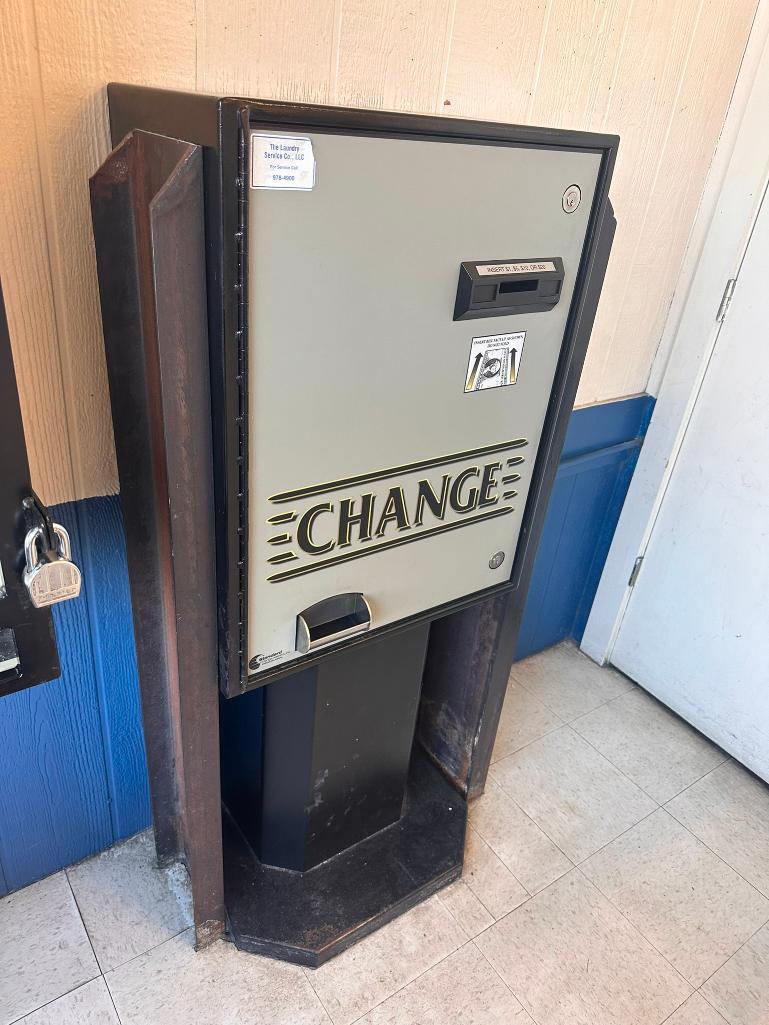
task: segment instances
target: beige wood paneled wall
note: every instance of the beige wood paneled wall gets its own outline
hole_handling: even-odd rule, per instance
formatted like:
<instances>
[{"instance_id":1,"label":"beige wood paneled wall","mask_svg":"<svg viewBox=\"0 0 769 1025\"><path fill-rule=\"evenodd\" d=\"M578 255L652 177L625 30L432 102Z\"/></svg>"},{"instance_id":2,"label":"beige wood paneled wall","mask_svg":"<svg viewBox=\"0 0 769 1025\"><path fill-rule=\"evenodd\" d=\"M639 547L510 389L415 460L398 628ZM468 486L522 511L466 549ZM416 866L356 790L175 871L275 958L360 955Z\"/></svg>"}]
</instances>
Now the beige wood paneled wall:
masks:
<instances>
[{"instance_id":1,"label":"beige wood paneled wall","mask_svg":"<svg viewBox=\"0 0 769 1025\"><path fill-rule=\"evenodd\" d=\"M0 261L35 485L46 502L59 502L118 490L99 319L86 181L108 151L105 82L118 80L204 91L376 107L615 132L623 137L612 195L619 221L618 235L579 396L581 404L643 391L660 336L687 240L745 46L758 0L229 0L0 0L0 81L4 118L0 140Z\"/></svg>"}]
</instances>

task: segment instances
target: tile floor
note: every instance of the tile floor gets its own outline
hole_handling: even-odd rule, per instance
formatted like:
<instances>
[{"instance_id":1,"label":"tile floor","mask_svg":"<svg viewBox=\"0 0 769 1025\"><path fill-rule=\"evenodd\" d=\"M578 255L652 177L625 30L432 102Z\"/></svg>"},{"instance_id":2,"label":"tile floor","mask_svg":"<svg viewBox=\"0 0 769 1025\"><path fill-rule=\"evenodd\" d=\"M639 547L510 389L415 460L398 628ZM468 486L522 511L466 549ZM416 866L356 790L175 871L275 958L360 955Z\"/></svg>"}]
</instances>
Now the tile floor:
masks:
<instances>
[{"instance_id":1,"label":"tile floor","mask_svg":"<svg viewBox=\"0 0 769 1025\"><path fill-rule=\"evenodd\" d=\"M352 1025L676 1025L769 1025L769 789L619 674L595 666L566 644L514 666L486 793L472 808L464 878L315 972L237 952L224 941L197 955L191 945L189 901L183 871L153 868L149 833L0 900L0 1025Z\"/></svg>"}]
</instances>

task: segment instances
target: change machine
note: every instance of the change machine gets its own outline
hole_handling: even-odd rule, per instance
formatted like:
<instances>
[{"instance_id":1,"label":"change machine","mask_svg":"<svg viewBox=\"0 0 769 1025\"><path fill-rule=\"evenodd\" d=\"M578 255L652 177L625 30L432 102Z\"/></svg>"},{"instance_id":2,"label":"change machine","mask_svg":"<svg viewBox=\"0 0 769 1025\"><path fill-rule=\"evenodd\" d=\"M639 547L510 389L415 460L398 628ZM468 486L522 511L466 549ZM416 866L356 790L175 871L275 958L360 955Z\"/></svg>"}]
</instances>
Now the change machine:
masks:
<instances>
[{"instance_id":1,"label":"change machine","mask_svg":"<svg viewBox=\"0 0 769 1025\"><path fill-rule=\"evenodd\" d=\"M108 89L114 151L92 181L92 201L109 375L127 535L158 855L184 854L191 871L199 940L214 936L223 923L238 946L311 965L319 963L452 880L461 873L467 801L482 790L536 544L589 336L615 226L608 195L616 137L358 110L209 97L114 85Z\"/></svg>"}]
</instances>

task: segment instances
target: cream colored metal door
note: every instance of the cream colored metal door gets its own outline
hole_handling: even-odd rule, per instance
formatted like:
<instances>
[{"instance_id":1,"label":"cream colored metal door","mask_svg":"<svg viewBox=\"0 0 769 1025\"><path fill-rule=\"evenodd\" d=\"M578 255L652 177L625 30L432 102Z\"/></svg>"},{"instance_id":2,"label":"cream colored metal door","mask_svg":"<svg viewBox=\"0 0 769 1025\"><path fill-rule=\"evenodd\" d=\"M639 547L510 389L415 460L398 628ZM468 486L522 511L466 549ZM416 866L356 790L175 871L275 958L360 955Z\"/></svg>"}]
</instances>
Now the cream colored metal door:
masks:
<instances>
[{"instance_id":1,"label":"cream colored metal door","mask_svg":"<svg viewBox=\"0 0 769 1025\"><path fill-rule=\"evenodd\" d=\"M300 188L249 189L249 598L248 659L263 669L294 658L297 613L327 597L348 592L366 595L373 629L506 580L508 576L584 243L600 162L600 153L336 134L288 132L269 140L260 132L255 143L313 155L315 174L300 168ZM458 321L453 318L461 262L562 258L565 274L560 301L551 311ZM477 387L483 375L503 375L505 387ZM581 189L581 203L569 192L574 183Z\"/></svg>"}]
</instances>

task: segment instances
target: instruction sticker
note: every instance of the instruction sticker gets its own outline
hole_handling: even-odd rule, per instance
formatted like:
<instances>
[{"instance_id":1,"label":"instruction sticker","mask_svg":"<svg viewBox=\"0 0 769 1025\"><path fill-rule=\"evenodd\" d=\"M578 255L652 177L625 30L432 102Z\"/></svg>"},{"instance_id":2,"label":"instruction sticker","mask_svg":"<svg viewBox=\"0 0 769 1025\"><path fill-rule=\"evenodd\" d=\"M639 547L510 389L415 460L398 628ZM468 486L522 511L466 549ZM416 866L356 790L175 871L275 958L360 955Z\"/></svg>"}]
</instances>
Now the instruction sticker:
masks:
<instances>
[{"instance_id":1,"label":"instruction sticker","mask_svg":"<svg viewBox=\"0 0 769 1025\"><path fill-rule=\"evenodd\" d=\"M534 262L505 263L485 264L476 264L476 270L479 275L526 274L544 272L551 272L556 270L555 264L551 261L538 261Z\"/></svg>"},{"instance_id":2,"label":"instruction sticker","mask_svg":"<svg viewBox=\"0 0 769 1025\"><path fill-rule=\"evenodd\" d=\"M464 392L472 392L515 384L518 378L526 331L478 337L472 339L469 361L465 381Z\"/></svg>"},{"instance_id":3,"label":"instruction sticker","mask_svg":"<svg viewBox=\"0 0 769 1025\"><path fill-rule=\"evenodd\" d=\"M251 133L251 187L257 189L300 190L308 191L313 188L315 181L315 162L311 139L307 137L274 135L258 133Z\"/></svg>"}]
</instances>

